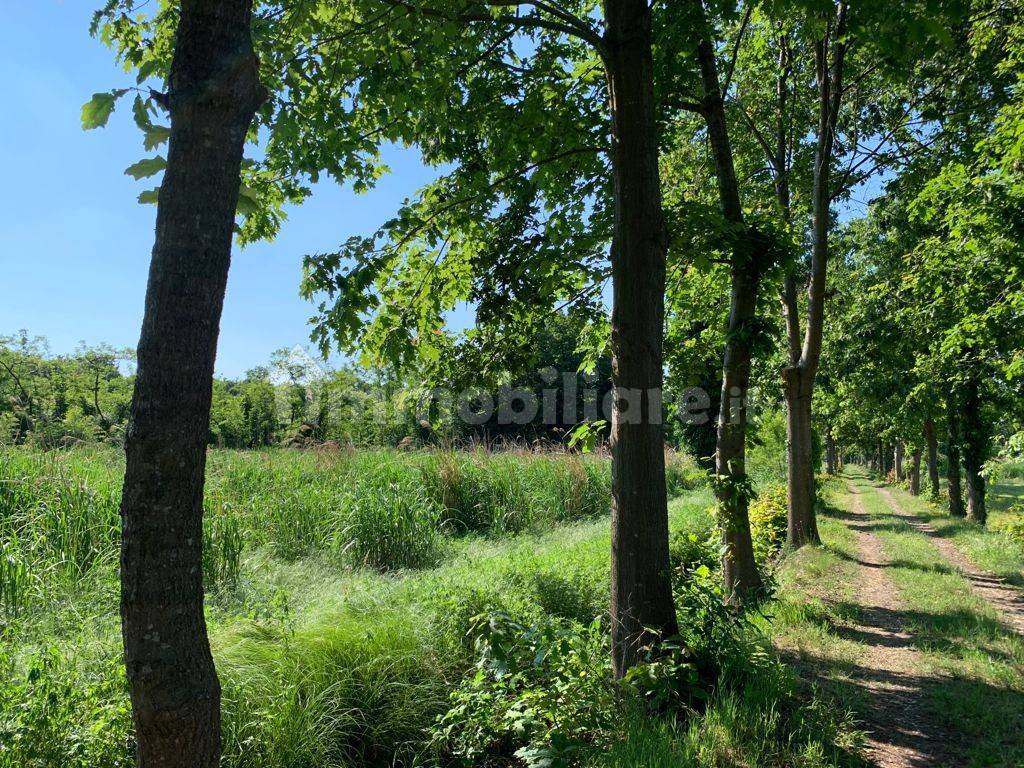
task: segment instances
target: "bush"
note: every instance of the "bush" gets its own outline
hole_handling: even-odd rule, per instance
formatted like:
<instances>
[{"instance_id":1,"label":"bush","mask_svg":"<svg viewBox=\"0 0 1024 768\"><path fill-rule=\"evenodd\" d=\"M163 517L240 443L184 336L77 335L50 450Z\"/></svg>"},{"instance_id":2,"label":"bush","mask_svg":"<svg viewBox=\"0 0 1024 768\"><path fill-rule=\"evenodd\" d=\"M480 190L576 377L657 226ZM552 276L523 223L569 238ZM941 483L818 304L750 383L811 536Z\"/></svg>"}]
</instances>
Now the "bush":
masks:
<instances>
[{"instance_id":1,"label":"bush","mask_svg":"<svg viewBox=\"0 0 1024 768\"><path fill-rule=\"evenodd\" d=\"M524 626L505 614L476 617L472 631L479 660L474 672L451 694L451 708L438 720L433 733L433 743L442 755L453 757L466 766L484 763L489 759L518 759L524 766L553 768L570 765L579 750L613 728L618 699L611 671L607 632L598 620L587 626L552 618L536 626Z\"/></svg>"},{"instance_id":2,"label":"bush","mask_svg":"<svg viewBox=\"0 0 1024 768\"><path fill-rule=\"evenodd\" d=\"M1005 513L1005 518L994 525L997 529L1001 531L1010 539L1020 546L1024 547L1024 505L1014 505Z\"/></svg>"},{"instance_id":3,"label":"bush","mask_svg":"<svg viewBox=\"0 0 1024 768\"><path fill-rule=\"evenodd\" d=\"M718 568L721 555L721 548L717 531L709 527L698 531L686 530L676 531L671 534L669 546L670 552L670 561L674 574L685 579L697 569L703 567L713 570Z\"/></svg>"},{"instance_id":4,"label":"bush","mask_svg":"<svg viewBox=\"0 0 1024 768\"><path fill-rule=\"evenodd\" d=\"M781 484L771 484L762 489L751 502L749 508L749 517L756 561L762 565L769 563L778 554L785 542L787 530L788 503L786 486Z\"/></svg>"},{"instance_id":5,"label":"bush","mask_svg":"<svg viewBox=\"0 0 1024 768\"><path fill-rule=\"evenodd\" d=\"M60 766L64 768L129 768L135 762L127 686L120 653L110 654L91 666L81 667L52 647L32 655L23 669L16 669L12 660L0 657L0 763L3 768L19 768L30 766Z\"/></svg>"}]
</instances>

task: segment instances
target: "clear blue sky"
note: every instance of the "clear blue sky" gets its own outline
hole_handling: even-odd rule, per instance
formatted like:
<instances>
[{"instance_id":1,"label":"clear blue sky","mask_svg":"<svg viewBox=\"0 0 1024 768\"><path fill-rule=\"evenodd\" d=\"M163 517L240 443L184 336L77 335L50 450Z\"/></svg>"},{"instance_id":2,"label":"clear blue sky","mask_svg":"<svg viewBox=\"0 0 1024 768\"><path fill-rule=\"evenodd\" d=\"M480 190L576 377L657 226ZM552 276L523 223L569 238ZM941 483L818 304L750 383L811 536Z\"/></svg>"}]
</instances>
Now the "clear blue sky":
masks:
<instances>
[{"instance_id":1,"label":"clear blue sky","mask_svg":"<svg viewBox=\"0 0 1024 768\"><path fill-rule=\"evenodd\" d=\"M5 73L3 117L0 121L0 276L0 336L22 329L48 338L54 353L71 352L80 341L134 348L138 340L156 208L136 203L138 193L152 186L152 179L137 182L122 173L127 166L146 155L126 104L119 108L106 128L85 133L80 127L80 107L95 92L132 84L134 80L115 66L110 50L88 35L89 20L102 0L0 0L0 71ZM278 241L235 251L221 330L217 369L220 375L239 376L248 368L265 363L275 349L309 342L307 321L314 308L297 296L303 254L334 249L351 235L370 233L393 213L402 200L434 176L412 151L393 150L386 158L394 171L370 194L358 195L333 185L321 185L307 205L292 210Z\"/></svg>"}]
</instances>

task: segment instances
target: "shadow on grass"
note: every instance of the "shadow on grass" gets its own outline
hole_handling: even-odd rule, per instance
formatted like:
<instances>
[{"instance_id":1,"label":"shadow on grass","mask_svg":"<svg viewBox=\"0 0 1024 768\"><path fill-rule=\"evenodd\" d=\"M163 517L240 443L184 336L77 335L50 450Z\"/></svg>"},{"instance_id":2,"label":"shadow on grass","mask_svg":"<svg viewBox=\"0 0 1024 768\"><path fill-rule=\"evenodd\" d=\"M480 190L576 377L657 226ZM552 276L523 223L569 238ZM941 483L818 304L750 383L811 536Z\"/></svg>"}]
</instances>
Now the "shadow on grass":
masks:
<instances>
[{"instance_id":1,"label":"shadow on grass","mask_svg":"<svg viewBox=\"0 0 1024 768\"><path fill-rule=\"evenodd\" d=\"M1017 659L1010 653L991 647L992 643L1014 640L1017 635L995 619L964 609L935 613L907 609L896 610L839 602L829 606L838 616L857 615L862 626L869 627L868 632L836 623L834 631L837 636L869 646L898 648L907 647L943 653L959 658L964 658L980 648L988 657L1012 663ZM870 628L902 626L910 636L906 639L889 637L873 632Z\"/></svg>"},{"instance_id":2,"label":"shadow on grass","mask_svg":"<svg viewBox=\"0 0 1024 768\"><path fill-rule=\"evenodd\" d=\"M1002 766L1024 766L1024 696L1017 691L970 679L895 673L805 653L800 659L788 658L806 681L813 683L821 692L859 713L870 738L895 761L886 763L922 768L957 767L967 765Z\"/></svg>"},{"instance_id":3,"label":"shadow on grass","mask_svg":"<svg viewBox=\"0 0 1024 768\"><path fill-rule=\"evenodd\" d=\"M816 655L805 649L799 654L782 654L804 680L857 713L878 748L899 756L900 764L916 768L971 765L1024 766L1024 693L978 680L884 670ZM1014 663L1015 657L989 646L994 641L1016 636L994 620L967 610L932 613L910 609L894 610L844 601L822 603L814 611L805 606L804 620L826 625L831 634L867 647L895 651L908 648L941 652L955 657L968 656L980 650L993 659ZM892 627L902 627L906 632L893 635Z\"/></svg>"},{"instance_id":4,"label":"shadow on grass","mask_svg":"<svg viewBox=\"0 0 1024 768\"><path fill-rule=\"evenodd\" d=\"M875 569L900 569L911 570L926 573L934 573L948 575L960 573L951 566L940 563L925 565L911 561L899 559L890 561L884 564L869 562L839 551L832 551L836 556L846 561L851 562L863 567ZM865 530L878 531L878 527L867 525L861 528ZM888 530L886 527L880 530Z\"/></svg>"}]
</instances>

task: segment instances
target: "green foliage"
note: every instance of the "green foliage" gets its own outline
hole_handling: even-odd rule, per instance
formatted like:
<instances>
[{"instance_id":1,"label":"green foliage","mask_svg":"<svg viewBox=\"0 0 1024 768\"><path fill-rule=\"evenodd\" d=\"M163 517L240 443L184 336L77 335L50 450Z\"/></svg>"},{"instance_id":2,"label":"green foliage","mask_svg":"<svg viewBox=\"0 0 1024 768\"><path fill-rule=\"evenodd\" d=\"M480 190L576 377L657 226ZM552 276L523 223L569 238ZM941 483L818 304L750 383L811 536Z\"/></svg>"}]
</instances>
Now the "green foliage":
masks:
<instances>
[{"instance_id":1,"label":"green foliage","mask_svg":"<svg viewBox=\"0 0 1024 768\"><path fill-rule=\"evenodd\" d=\"M81 122L83 130L91 130L105 126L114 110L118 99L128 91L122 90L116 90L109 92L95 93L88 102L83 105L81 111Z\"/></svg>"},{"instance_id":2,"label":"green foliage","mask_svg":"<svg viewBox=\"0 0 1024 768\"><path fill-rule=\"evenodd\" d=\"M141 160L131 165L125 170L125 174L130 176L136 180L152 177L165 169L167 164L166 159L161 156L158 156L153 158Z\"/></svg>"},{"instance_id":3,"label":"green foliage","mask_svg":"<svg viewBox=\"0 0 1024 768\"><path fill-rule=\"evenodd\" d=\"M356 563L381 569L425 567L436 564L439 558L439 531L440 509L423 492L422 486L415 477L403 472L400 466L384 466L365 481L343 502L345 526L339 531L345 554Z\"/></svg>"},{"instance_id":4,"label":"green foliage","mask_svg":"<svg viewBox=\"0 0 1024 768\"><path fill-rule=\"evenodd\" d=\"M515 758L531 768L571 766L583 746L606 735L613 727L618 698L610 667L610 649L606 631L598 620L583 628L554 618L536 626L524 626L503 613L475 618L471 631L479 660L475 671L451 696L451 708L438 720L432 739L439 750L460 760L463 765L476 765L484 761Z\"/></svg>"},{"instance_id":5,"label":"green foliage","mask_svg":"<svg viewBox=\"0 0 1024 768\"><path fill-rule=\"evenodd\" d=\"M755 499L751 501L749 508L749 516L756 561L760 564L770 563L777 556L785 542L787 530L787 511L788 507L787 490L785 484L773 484L759 490Z\"/></svg>"},{"instance_id":6,"label":"green foliage","mask_svg":"<svg viewBox=\"0 0 1024 768\"><path fill-rule=\"evenodd\" d=\"M1017 544L1024 547L1024 505L1016 505L1006 511L1006 517L993 528L1002 531L1005 535Z\"/></svg>"},{"instance_id":7,"label":"green foliage","mask_svg":"<svg viewBox=\"0 0 1024 768\"><path fill-rule=\"evenodd\" d=\"M12 660L0 650L0 668L3 672L0 689L0 767L11 768L58 765L70 768L93 768L99 765L115 768L128 768L134 764L131 720L124 669L120 654L113 654L92 665L80 666L53 646L33 654L21 669L15 668Z\"/></svg>"},{"instance_id":8,"label":"green foliage","mask_svg":"<svg viewBox=\"0 0 1024 768\"><path fill-rule=\"evenodd\" d=\"M662 659L624 693L609 676L606 629L595 623L608 609L609 539L606 521L568 523L586 508L579 500L593 494L593 515L607 514L609 481L606 458L531 454L349 453L211 451L208 463L205 576L211 641L224 690L225 768L307 768L311 765L433 764L426 729L455 705L452 694L472 711L474 720L451 720L453 740L474 744L470 726L501 733L508 752L524 748L524 760L558 755L583 764L596 746L617 742L618 728L644 700L668 701L683 691L697 709L716 708L715 698L691 698L694 670L732 668L715 648L728 649L735 616L723 611L709 579L679 585L685 654ZM81 449L63 453L10 450L0 453L0 517L23 535L6 539L7 553L26 563L29 582L16 611L0 624L5 658L0 696L4 733L19 733L0 765L20 768L37 755L69 765L131 765L129 706L120 664L116 570L117 496L123 461L115 450ZM351 499L383 495L384 512L367 512L370 521L396 507L392 492L422 501L445 486L423 482L443 465L527 476L536 488L527 517L548 533L513 539L447 539L436 568L396 571L406 542L385 531L385 544L369 544L391 572L352 567L364 559L342 554ZM480 658L467 628L478 615L502 614L525 632L547 627L527 641L518 635L509 656L524 662L516 687L497 682L491 668L481 686L503 703L490 710L472 692ZM711 536L703 487L672 507L676 540ZM90 539L63 529L76 517L96 528ZM33 653L55 643L66 651L44 665ZM46 510L65 496L66 513L50 516ZM43 549L21 549L27 540L53 541ZM690 647L711 654L696 667ZM515 721L530 728L529 740L513 729ZM541 646L552 655L532 666ZM33 668L43 669L35 683L25 683ZM764 739L787 738L766 727ZM66 545L76 554L65 556L52 547ZM574 496L550 509L564 492ZM85 567L55 566L66 559ZM737 721L736 738L748 743Z\"/></svg>"}]
</instances>

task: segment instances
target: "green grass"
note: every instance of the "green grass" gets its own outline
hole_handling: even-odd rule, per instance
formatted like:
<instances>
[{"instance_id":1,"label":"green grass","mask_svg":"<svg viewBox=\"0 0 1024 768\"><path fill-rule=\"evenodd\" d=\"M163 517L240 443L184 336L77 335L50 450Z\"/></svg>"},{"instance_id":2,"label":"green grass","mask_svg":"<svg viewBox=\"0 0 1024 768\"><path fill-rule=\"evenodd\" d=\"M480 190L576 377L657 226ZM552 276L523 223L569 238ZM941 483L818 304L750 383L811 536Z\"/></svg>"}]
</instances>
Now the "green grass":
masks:
<instances>
[{"instance_id":1,"label":"green grass","mask_svg":"<svg viewBox=\"0 0 1024 768\"><path fill-rule=\"evenodd\" d=\"M1024 763L1024 744L1020 739L1024 693L1024 639L1000 623L995 610L972 592L968 581L945 560L930 540L893 515L884 498L865 480L857 480L866 510L892 564L887 569L907 607L901 620L923 656L926 672L944 677L943 682L924 685L922 689L931 715L939 725L964 745L966 766L1016 766ZM940 525L939 530L972 555L982 567L1009 570L1015 567L997 542L1003 535L962 524ZM923 502L896 491L899 502L924 517L932 518Z\"/></svg>"},{"instance_id":2,"label":"green grass","mask_svg":"<svg viewBox=\"0 0 1024 768\"><path fill-rule=\"evenodd\" d=\"M989 514L987 525L983 527L969 521L951 517L946 510L944 498L934 505L924 497L914 497L899 488L890 489L905 510L918 516L935 528L940 535L951 540L980 567L1018 586L1024 586L1024 542L1012 538L1004 532L1005 528L1018 517L1019 513L1011 512L1011 507L1024 501L1024 481L1005 478L990 487L988 492Z\"/></svg>"},{"instance_id":3,"label":"green grass","mask_svg":"<svg viewBox=\"0 0 1024 768\"><path fill-rule=\"evenodd\" d=\"M276 451L245 453L214 451L210 456L207 500L208 616L211 642L223 687L225 767L304 768L435 764L439 754L429 746L429 729L451 705L450 696L472 675L477 655L467 631L474 616L503 612L528 626L558 620L581 631L608 610L609 547L607 460L559 456L374 452L328 455ZM13 451L0 455L0 535L30 573L29 584L0 626L0 768L56 764L74 768L132 765L130 718L120 654L116 562L121 461L113 451L82 450L58 455ZM752 632L733 683L727 679L702 711L674 722L627 709L615 716L623 721L599 752L579 756L594 765L627 764L633 747L645 739L659 756L647 764L802 766L845 765L856 735L847 715L815 703ZM673 463L670 514L675 554L696 547L707 561L712 499L687 460ZM608 674L604 655L588 675Z\"/></svg>"}]
</instances>

